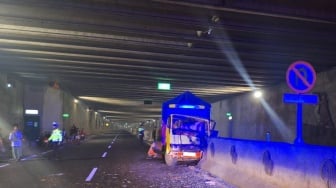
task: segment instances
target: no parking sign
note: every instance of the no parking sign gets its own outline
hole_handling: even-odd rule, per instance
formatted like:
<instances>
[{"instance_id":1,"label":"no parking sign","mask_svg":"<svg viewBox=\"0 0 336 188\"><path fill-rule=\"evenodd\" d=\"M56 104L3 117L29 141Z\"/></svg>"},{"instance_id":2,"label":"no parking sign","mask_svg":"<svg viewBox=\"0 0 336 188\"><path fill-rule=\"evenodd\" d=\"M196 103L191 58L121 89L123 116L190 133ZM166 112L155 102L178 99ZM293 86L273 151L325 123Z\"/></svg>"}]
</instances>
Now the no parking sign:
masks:
<instances>
[{"instance_id":1,"label":"no parking sign","mask_svg":"<svg viewBox=\"0 0 336 188\"><path fill-rule=\"evenodd\" d=\"M316 73L314 69L308 62L302 61L297 61L292 63L287 70L286 76L287 84L296 94L285 93L283 96L283 101L286 103L293 103L297 104L297 132L296 130L297 135L294 142L297 144L304 144L302 133L302 106L305 102L305 104L318 104L318 96L311 94L305 94L313 88L315 84L316 78Z\"/></svg>"},{"instance_id":2,"label":"no parking sign","mask_svg":"<svg viewBox=\"0 0 336 188\"><path fill-rule=\"evenodd\" d=\"M287 83L290 88L296 93L300 94L305 93L309 91L314 87L316 79L316 73L314 69L308 62L302 61L297 61L293 63L292 63L287 70L286 77Z\"/></svg>"}]
</instances>

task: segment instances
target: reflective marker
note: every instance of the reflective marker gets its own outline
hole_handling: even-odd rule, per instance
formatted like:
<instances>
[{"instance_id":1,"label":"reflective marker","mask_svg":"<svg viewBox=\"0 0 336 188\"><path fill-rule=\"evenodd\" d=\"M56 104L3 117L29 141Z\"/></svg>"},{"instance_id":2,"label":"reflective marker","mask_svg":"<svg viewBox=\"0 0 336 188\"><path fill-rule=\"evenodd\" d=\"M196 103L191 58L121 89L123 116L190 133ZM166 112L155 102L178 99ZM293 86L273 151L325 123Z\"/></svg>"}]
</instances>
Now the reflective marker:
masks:
<instances>
[{"instance_id":1,"label":"reflective marker","mask_svg":"<svg viewBox=\"0 0 336 188\"><path fill-rule=\"evenodd\" d=\"M106 157L107 153L108 152L104 152L102 156L102 158Z\"/></svg>"},{"instance_id":2,"label":"reflective marker","mask_svg":"<svg viewBox=\"0 0 336 188\"><path fill-rule=\"evenodd\" d=\"M98 168L96 167L94 168L93 168L89 175L86 179L85 181L87 182L91 181L91 180L95 174Z\"/></svg>"}]
</instances>

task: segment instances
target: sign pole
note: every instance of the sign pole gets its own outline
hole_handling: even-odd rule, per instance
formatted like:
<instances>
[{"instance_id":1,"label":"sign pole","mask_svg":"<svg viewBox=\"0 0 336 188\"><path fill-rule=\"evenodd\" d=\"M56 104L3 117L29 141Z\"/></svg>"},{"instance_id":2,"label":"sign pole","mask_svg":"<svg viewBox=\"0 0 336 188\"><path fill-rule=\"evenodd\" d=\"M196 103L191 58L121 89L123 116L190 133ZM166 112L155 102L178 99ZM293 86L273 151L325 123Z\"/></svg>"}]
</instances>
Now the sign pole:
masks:
<instances>
[{"instance_id":1,"label":"sign pole","mask_svg":"<svg viewBox=\"0 0 336 188\"><path fill-rule=\"evenodd\" d=\"M297 104L297 131L296 135L297 135L295 140L295 144L303 144L304 142L302 136L302 105L304 105L300 102L298 103Z\"/></svg>"},{"instance_id":2,"label":"sign pole","mask_svg":"<svg viewBox=\"0 0 336 188\"><path fill-rule=\"evenodd\" d=\"M319 98L315 95L309 95L305 94L313 88L315 84L316 78L316 73L314 69L308 62L302 61L297 61L292 63L287 70L286 75L287 85L297 94L284 94L284 102L291 103L297 103L297 114L296 121L297 119L296 128L296 138L294 141L295 144L304 144L303 138L302 133L303 135L302 126L303 115L302 113L303 103L316 104Z\"/></svg>"}]
</instances>

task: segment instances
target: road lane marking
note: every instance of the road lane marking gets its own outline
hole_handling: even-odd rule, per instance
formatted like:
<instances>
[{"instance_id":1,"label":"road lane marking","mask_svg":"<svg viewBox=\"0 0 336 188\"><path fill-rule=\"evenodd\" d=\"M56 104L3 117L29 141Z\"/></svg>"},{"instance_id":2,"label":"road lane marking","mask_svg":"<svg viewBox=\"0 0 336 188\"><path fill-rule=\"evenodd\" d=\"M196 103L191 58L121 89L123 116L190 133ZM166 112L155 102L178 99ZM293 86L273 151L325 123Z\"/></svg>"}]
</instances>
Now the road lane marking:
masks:
<instances>
[{"instance_id":1,"label":"road lane marking","mask_svg":"<svg viewBox=\"0 0 336 188\"><path fill-rule=\"evenodd\" d=\"M102 156L102 158L105 158L107 154L107 152L104 152Z\"/></svg>"},{"instance_id":2,"label":"road lane marking","mask_svg":"<svg viewBox=\"0 0 336 188\"><path fill-rule=\"evenodd\" d=\"M120 135L115 136L115 137L112 142L112 143L115 142L115 141L118 137Z\"/></svg>"},{"instance_id":3,"label":"road lane marking","mask_svg":"<svg viewBox=\"0 0 336 188\"><path fill-rule=\"evenodd\" d=\"M24 158L21 159L22 161L31 160L35 158L37 158L44 155L53 151L54 150L47 150L49 151L42 152L38 154L33 154Z\"/></svg>"},{"instance_id":4,"label":"road lane marking","mask_svg":"<svg viewBox=\"0 0 336 188\"><path fill-rule=\"evenodd\" d=\"M21 159L23 161L27 160L32 159L38 156L39 155L35 154Z\"/></svg>"},{"instance_id":5,"label":"road lane marking","mask_svg":"<svg viewBox=\"0 0 336 188\"><path fill-rule=\"evenodd\" d=\"M116 135L112 141L111 144L113 144L115 142L119 135Z\"/></svg>"},{"instance_id":6,"label":"road lane marking","mask_svg":"<svg viewBox=\"0 0 336 188\"><path fill-rule=\"evenodd\" d=\"M49 176L63 176L65 174L63 173L57 173L48 175Z\"/></svg>"},{"instance_id":7,"label":"road lane marking","mask_svg":"<svg viewBox=\"0 0 336 188\"><path fill-rule=\"evenodd\" d=\"M95 174L98 168L96 167L94 168L93 168L88 177L87 177L85 181L88 182L90 182L93 177Z\"/></svg>"},{"instance_id":8,"label":"road lane marking","mask_svg":"<svg viewBox=\"0 0 336 188\"><path fill-rule=\"evenodd\" d=\"M42 155L52 152L54 150L47 150L49 151L42 152L41 155Z\"/></svg>"},{"instance_id":9,"label":"road lane marking","mask_svg":"<svg viewBox=\"0 0 336 188\"><path fill-rule=\"evenodd\" d=\"M10 165L7 163L6 164L0 165L0 168L2 168Z\"/></svg>"},{"instance_id":10,"label":"road lane marking","mask_svg":"<svg viewBox=\"0 0 336 188\"><path fill-rule=\"evenodd\" d=\"M90 182L95 174L98 168L96 167L94 168L93 168L89 175L86 179L85 181L88 182ZM115 136L116 137L112 140L111 144L113 144L115 142L119 135ZM102 156L102 158L106 157L107 156L107 152L104 152ZM109 145L108 148L109 150L111 147L111 145Z\"/></svg>"}]
</instances>

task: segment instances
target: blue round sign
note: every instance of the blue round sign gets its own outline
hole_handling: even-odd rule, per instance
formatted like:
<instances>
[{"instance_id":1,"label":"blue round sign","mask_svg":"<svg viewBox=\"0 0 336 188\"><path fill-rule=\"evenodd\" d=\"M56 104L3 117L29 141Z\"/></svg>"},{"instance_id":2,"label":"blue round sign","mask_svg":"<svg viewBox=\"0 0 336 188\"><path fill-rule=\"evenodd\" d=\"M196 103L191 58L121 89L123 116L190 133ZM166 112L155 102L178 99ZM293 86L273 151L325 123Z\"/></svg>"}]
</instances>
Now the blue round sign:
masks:
<instances>
[{"instance_id":1,"label":"blue round sign","mask_svg":"<svg viewBox=\"0 0 336 188\"><path fill-rule=\"evenodd\" d=\"M286 76L287 84L294 92L299 93L305 93L311 90L314 86L316 79L316 73L314 69L308 62L302 61L297 61L293 63L292 63L287 70Z\"/></svg>"}]
</instances>

